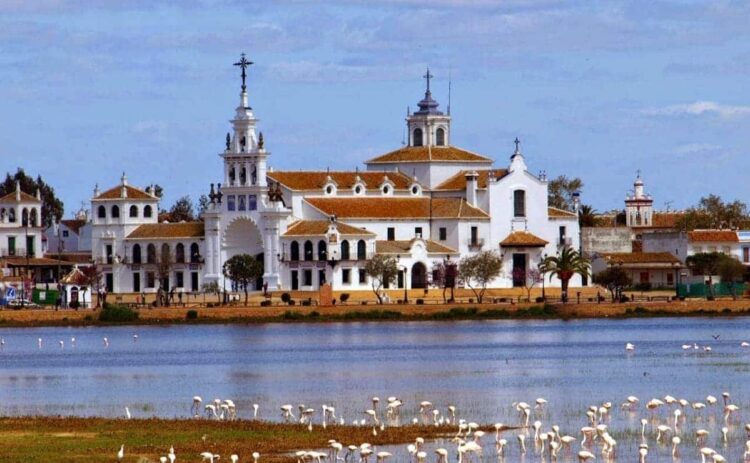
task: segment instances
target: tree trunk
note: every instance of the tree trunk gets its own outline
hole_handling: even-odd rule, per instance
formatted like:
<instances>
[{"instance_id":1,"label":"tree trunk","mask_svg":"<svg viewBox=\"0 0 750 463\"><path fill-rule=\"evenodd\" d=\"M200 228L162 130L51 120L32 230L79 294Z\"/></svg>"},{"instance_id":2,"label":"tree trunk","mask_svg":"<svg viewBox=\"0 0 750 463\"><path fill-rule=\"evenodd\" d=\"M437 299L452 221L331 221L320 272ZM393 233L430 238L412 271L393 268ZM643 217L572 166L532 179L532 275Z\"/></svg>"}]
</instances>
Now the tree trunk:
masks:
<instances>
[{"instance_id":1,"label":"tree trunk","mask_svg":"<svg viewBox=\"0 0 750 463\"><path fill-rule=\"evenodd\" d=\"M568 291L569 279L571 278L562 278L561 281L562 303L567 303L568 299Z\"/></svg>"},{"instance_id":2,"label":"tree trunk","mask_svg":"<svg viewBox=\"0 0 750 463\"><path fill-rule=\"evenodd\" d=\"M244 304L247 308L248 302L248 296L247 283L244 287L245 300L245 304Z\"/></svg>"}]
</instances>

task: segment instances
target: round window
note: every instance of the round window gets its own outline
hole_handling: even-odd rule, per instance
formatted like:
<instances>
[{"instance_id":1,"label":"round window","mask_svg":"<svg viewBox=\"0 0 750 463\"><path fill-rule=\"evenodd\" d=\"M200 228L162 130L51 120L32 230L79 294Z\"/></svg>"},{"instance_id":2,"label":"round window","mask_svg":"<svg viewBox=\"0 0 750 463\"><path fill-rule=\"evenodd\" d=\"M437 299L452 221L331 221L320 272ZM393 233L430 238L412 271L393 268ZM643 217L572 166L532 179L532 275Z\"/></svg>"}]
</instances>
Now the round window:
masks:
<instances>
[{"instance_id":1,"label":"round window","mask_svg":"<svg viewBox=\"0 0 750 463\"><path fill-rule=\"evenodd\" d=\"M391 189L387 186L384 186L382 192L383 190L383 194L389 194L390 190Z\"/></svg>"},{"instance_id":2,"label":"round window","mask_svg":"<svg viewBox=\"0 0 750 463\"><path fill-rule=\"evenodd\" d=\"M361 186L356 186L355 188L355 192L356 194L360 194L362 190Z\"/></svg>"},{"instance_id":3,"label":"round window","mask_svg":"<svg viewBox=\"0 0 750 463\"><path fill-rule=\"evenodd\" d=\"M333 192L333 187L330 185L329 184L326 188L326 193L328 194L332 194Z\"/></svg>"},{"instance_id":4,"label":"round window","mask_svg":"<svg viewBox=\"0 0 750 463\"><path fill-rule=\"evenodd\" d=\"M413 195L414 195L418 194L419 190L417 186L413 186L411 190Z\"/></svg>"}]
</instances>

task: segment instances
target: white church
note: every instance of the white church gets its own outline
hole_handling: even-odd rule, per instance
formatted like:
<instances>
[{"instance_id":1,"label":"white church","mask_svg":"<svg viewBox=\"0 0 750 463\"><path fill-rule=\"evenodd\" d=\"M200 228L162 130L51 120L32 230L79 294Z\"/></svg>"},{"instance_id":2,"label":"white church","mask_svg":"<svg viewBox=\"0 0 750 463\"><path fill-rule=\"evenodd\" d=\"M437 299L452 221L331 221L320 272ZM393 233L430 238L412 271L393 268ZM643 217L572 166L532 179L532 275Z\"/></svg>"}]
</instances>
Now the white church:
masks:
<instances>
[{"instance_id":1,"label":"white church","mask_svg":"<svg viewBox=\"0 0 750 463\"><path fill-rule=\"evenodd\" d=\"M159 199L150 188L136 189L123 174L122 183L102 192L97 189L91 201L93 258L102 267L108 292L154 292L158 289L197 292L209 281L230 289L222 274L223 263L236 254L250 254L263 261L264 275L254 286L255 290L265 283L269 290L316 291L327 282L337 291L371 290L369 278L364 271L365 262L377 253L396 256L400 270L397 288L426 288L429 284L432 267L446 260L457 261L465 256L485 250L495 250L505 262L502 275L491 286L499 289L523 285L513 270L535 268L545 256L555 255L565 246L581 248L577 213L548 207L546 177L531 174L517 139L506 167L494 167L492 158L457 147L452 141L450 113L443 113L431 95L429 69L424 97L418 104L419 109L407 116L408 142L402 147L366 161L363 171L276 171L268 164L272 153L266 149L245 85L247 61L244 56L238 64L242 70L242 88L223 152L221 181L211 185L210 203L200 222L158 223ZM169 277L160 282L156 264L165 251L173 258ZM585 284L577 274L571 281L571 288ZM546 278L547 286L559 286L559 280Z\"/></svg>"}]
</instances>

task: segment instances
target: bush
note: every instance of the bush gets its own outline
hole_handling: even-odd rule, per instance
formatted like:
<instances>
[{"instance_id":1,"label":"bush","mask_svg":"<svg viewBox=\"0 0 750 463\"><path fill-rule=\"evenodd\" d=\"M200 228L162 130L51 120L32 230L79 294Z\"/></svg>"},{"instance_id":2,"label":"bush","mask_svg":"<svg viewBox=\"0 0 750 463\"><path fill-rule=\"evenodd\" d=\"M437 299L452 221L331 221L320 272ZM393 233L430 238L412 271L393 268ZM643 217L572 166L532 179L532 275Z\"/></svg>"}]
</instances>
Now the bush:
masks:
<instances>
[{"instance_id":1,"label":"bush","mask_svg":"<svg viewBox=\"0 0 750 463\"><path fill-rule=\"evenodd\" d=\"M416 302L417 305L422 305L424 304L424 300L420 298L421 299L417 299Z\"/></svg>"},{"instance_id":2,"label":"bush","mask_svg":"<svg viewBox=\"0 0 750 463\"><path fill-rule=\"evenodd\" d=\"M649 291L652 289L652 284L649 282L642 282L644 283L639 283L633 286L636 291L644 292Z\"/></svg>"},{"instance_id":3,"label":"bush","mask_svg":"<svg viewBox=\"0 0 750 463\"><path fill-rule=\"evenodd\" d=\"M86 315L84 318L84 321L92 321L93 319L94 318L90 315Z\"/></svg>"},{"instance_id":4,"label":"bush","mask_svg":"<svg viewBox=\"0 0 750 463\"><path fill-rule=\"evenodd\" d=\"M70 303L69 304L69 308L74 309L78 309L80 308L80 304L78 301L74 301Z\"/></svg>"},{"instance_id":5,"label":"bush","mask_svg":"<svg viewBox=\"0 0 750 463\"><path fill-rule=\"evenodd\" d=\"M186 313L186 320L194 320L198 318L198 314L197 310L188 310Z\"/></svg>"},{"instance_id":6,"label":"bush","mask_svg":"<svg viewBox=\"0 0 750 463\"><path fill-rule=\"evenodd\" d=\"M138 312L127 307L114 304L105 304L99 315L99 321L108 322L129 322L137 320L139 316Z\"/></svg>"},{"instance_id":7,"label":"bush","mask_svg":"<svg viewBox=\"0 0 750 463\"><path fill-rule=\"evenodd\" d=\"M350 297L350 294L348 293L342 293L339 298L341 302L342 303L346 303Z\"/></svg>"},{"instance_id":8,"label":"bush","mask_svg":"<svg viewBox=\"0 0 750 463\"><path fill-rule=\"evenodd\" d=\"M316 318L320 317L320 313L316 311L313 311L306 315L310 318Z\"/></svg>"},{"instance_id":9,"label":"bush","mask_svg":"<svg viewBox=\"0 0 750 463\"><path fill-rule=\"evenodd\" d=\"M297 312L289 311L285 311L283 315L282 316L283 319L288 320L298 320L303 318L303 315Z\"/></svg>"},{"instance_id":10,"label":"bush","mask_svg":"<svg viewBox=\"0 0 750 463\"><path fill-rule=\"evenodd\" d=\"M212 308L216 305L214 303L210 302L209 301L206 305L207 308Z\"/></svg>"},{"instance_id":11,"label":"bush","mask_svg":"<svg viewBox=\"0 0 750 463\"><path fill-rule=\"evenodd\" d=\"M301 303L302 306L311 306L311 300L309 299L305 300L302 300Z\"/></svg>"},{"instance_id":12,"label":"bush","mask_svg":"<svg viewBox=\"0 0 750 463\"><path fill-rule=\"evenodd\" d=\"M262 300L260 304L261 307L266 307L271 306L271 301L269 300Z\"/></svg>"},{"instance_id":13,"label":"bush","mask_svg":"<svg viewBox=\"0 0 750 463\"><path fill-rule=\"evenodd\" d=\"M537 297L535 300L536 303L543 303L545 302L545 298L541 297Z\"/></svg>"},{"instance_id":14,"label":"bush","mask_svg":"<svg viewBox=\"0 0 750 463\"><path fill-rule=\"evenodd\" d=\"M297 302L293 299L289 299L288 304L290 306L294 306L296 303Z\"/></svg>"},{"instance_id":15,"label":"bush","mask_svg":"<svg viewBox=\"0 0 750 463\"><path fill-rule=\"evenodd\" d=\"M291 297L290 293L286 292L284 292L283 294L282 292L281 298L282 302L289 304L290 300L291 302Z\"/></svg>"}]
</instances>

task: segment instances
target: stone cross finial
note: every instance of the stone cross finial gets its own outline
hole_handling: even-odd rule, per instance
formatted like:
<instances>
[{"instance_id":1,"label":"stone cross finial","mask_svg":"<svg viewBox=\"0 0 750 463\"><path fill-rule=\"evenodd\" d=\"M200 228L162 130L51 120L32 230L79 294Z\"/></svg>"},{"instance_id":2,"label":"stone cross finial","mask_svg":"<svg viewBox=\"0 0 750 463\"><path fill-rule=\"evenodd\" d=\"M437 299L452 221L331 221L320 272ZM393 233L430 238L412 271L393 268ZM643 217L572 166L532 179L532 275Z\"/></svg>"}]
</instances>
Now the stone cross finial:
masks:
<instances>
[{"instance_id":1,"label":"stone cross finial","mask_svg":"<svg viewBox=\"0 0 750 463\"><path fill-rule=\"evenodd\" d=\"M241 74L242 82L242 92L246 92L246 68L253 64L253 62L246 59L245 53L242 52L240 61L233 64L236 66L240 66L242 70Z\"/></svg>"}]
</instances>

